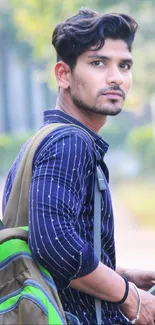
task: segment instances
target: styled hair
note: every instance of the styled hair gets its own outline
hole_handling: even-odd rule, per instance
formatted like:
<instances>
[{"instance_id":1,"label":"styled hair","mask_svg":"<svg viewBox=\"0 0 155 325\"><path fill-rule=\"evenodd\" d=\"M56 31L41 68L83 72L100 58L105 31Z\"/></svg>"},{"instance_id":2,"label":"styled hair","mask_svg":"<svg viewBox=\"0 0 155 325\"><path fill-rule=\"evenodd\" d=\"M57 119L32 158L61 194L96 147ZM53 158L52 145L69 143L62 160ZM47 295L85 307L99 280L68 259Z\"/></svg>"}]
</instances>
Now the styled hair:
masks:
<instances>
[{"instance_id":1,"label":"styled hair","mask_svg":"<svg viewBox=\"0 0 155 325\"><path fill-rule=\"evenodd\" d=\"M104 45L106 39L109 38L115 40L121 39L121 40L125 41L128 47L129 51L131 51L133 42L138 25L134 19L128 15L124 14L117 14L113 13L107 14L102 14L95 11L85 8L81 8L77 15L71 17L64 22L57 25L54 30L52 37L52 43L55 48L57 55L57 61L61 60L68 64L72 70L75 67L78 56L90 49L97 50L101 49Z\"/></svg>"}]
</instances>

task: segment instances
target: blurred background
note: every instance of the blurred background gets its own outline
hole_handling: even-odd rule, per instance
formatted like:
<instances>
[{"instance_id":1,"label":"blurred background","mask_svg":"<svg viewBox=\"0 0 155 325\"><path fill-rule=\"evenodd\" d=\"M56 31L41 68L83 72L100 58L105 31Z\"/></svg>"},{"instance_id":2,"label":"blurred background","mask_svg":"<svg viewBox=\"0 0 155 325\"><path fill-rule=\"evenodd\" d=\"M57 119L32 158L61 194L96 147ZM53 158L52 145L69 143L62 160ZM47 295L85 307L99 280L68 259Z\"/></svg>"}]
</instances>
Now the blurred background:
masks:
<instances>
[{"instance_id":1,"label":"blurred background","mask_svg":"<svg viewBox=\"0 0 155 325\"><path fill-rule=\"evenodd\" d=\"M56 24L76 13L82 5L97 11L123 13L131 14L138 21L139 27L133 49L133 86L123 112L116 117L109 118L107 123L101 131L101 135L110 145L106 160L110 170L111 179L110 184L112 192L115 216L116 242L118 263L127 266L142 268L155 268L155 29L155 0L132 0L128 1L116 0L17 0L0 0L0 193L2 193L6 175L19 150L26 139L32 135L42 122L43 111L50 108L54 108L57 94L57 89L53 71L56 56L51 44L51 38L53 29Z\"/></svg>"}]
</instances>

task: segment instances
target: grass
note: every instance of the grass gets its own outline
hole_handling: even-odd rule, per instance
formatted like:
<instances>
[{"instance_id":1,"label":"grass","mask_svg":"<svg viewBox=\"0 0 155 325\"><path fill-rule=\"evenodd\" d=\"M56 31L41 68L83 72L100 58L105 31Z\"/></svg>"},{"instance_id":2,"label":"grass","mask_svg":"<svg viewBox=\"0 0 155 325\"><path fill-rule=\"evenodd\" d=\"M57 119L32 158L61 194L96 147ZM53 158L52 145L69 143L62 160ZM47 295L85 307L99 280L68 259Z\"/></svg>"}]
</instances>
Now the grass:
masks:
<instances>
[{"instance_id":1,"label":"grass","mask_svg":"<svg viewBox=\"0 0 155 325\"><path fill-rule=\"evenodd\" d=\"M133 215L141 225L153 229L155 229L155 181L151 180L141 181L143 180L138 180L136 181L124 182L118 185L116 189L116 193L118 197L124 205L125 206L130 210Z\"/></svg>"}]
</instances>

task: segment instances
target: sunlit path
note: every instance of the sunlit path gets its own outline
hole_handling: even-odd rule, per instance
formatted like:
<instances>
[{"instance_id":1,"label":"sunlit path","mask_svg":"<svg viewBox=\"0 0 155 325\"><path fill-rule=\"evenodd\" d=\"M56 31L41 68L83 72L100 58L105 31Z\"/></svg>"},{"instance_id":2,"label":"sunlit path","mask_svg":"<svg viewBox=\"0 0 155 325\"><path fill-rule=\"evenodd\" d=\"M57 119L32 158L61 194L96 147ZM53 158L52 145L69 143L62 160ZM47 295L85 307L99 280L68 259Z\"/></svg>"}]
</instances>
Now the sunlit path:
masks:
<instances>
[{"instance_id":1,"label":"sunlit path","mask_svg":"<svg viewBox=\"0 0 155 325\"><path fill-rule=\"evenodd\" d=\"M150 269L155 270L155 230L146 229L141 226L137 224L133 216L122 206L122 202L118 202L114 196L113 201L115 216L115 236L116 240L117 264L121 266L127 267L131 267L143 269Z\"/></svg>"}]
</instances>

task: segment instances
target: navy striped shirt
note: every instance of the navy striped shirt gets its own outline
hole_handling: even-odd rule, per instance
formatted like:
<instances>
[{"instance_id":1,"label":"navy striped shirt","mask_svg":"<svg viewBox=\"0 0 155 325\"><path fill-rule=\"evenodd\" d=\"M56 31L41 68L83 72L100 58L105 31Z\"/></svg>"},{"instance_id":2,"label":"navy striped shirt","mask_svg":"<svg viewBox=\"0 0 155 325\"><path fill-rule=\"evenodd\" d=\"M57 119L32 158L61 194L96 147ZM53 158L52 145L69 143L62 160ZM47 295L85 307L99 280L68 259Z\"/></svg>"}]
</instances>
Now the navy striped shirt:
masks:
<instances>
[{"instance_id":1,"label":"navy striped shirt","mask_svg":"<svg viewBox=\"0 0 155 325\"><path fill-rule=\"evenodd\" d=\"M94 253L93 244L93 222L94 192L95 174L96 164L100 164L105 176L106 189L102 194L102 204L101 237L102 247L101 258L107 266L115 270L115 253L113 212L109 188L108 184L109 178L108 170L104 161L104 156L108 148L107 144L101 137L72 117L65 113L58 110L49 110L44 113L44 124L55 123L61 123L70 124L70 126L62 126L46 136L37 149L34 158L33 163L32 178L29 197L29 244L35 258L46 267L53 277L57 286L64 309L72 313L78 317L82 324L97 324L94 301L94 297L70 288L69 284L71 280L88 274L97 268L99 262ZM110 302L102 301L102 316L103 324L128 324L127 320L122 315L117 305ZM22 148L17 158L11 168L6 181L3 199L3 215L8 200L14 179L16 173L24 151L28 143L28 141Z\"/></svg>"}]
</instances>

